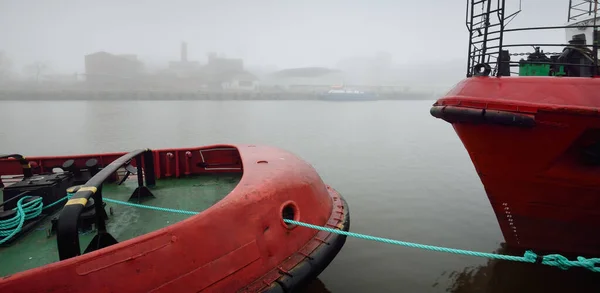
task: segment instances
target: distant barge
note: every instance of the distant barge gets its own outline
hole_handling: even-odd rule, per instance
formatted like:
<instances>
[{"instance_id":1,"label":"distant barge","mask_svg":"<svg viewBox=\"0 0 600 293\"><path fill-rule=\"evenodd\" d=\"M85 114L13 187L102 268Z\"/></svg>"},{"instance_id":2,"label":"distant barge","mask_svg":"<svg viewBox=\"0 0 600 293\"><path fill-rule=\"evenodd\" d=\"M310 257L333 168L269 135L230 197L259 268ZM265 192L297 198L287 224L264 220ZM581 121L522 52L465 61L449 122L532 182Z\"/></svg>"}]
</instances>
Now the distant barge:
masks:
<instances>
[{"instance_id":1,"label":"distant barge","mask_svg":"<svg viewBox=\"0 0 600 293\"><path fill-rule=\"evenodd\" d=\"M357 90L347 89L332 89L327 92L320 95L320 100L337 101L370 101L377 100L378 96L374 93L366 92Z\"/></svg>"}]
</instances>

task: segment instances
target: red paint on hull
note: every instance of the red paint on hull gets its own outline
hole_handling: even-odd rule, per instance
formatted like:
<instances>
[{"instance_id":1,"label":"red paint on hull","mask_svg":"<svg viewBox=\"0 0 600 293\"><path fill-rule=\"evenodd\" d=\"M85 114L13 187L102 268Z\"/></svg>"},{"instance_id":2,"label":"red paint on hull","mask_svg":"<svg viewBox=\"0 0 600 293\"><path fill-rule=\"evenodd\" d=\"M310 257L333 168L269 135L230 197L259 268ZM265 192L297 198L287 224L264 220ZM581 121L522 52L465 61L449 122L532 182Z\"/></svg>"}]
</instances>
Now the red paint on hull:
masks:
<instances>
[{"instance_id":1,"label":"red paint on hull","mask_svg":"<svg viewBox=\"0 0 600 293\"><path fill-rule=\"evenodd\" d=\"M187 172L193 174L209 172L243 172L242 179L234 190L222 200L203 212L171 226L89 253L5 277L0 280L0 292L133 292L235 292L241 290L248 292L258 292L272 287L275 281L297 265L310 258L309 255L327 245L323 243L331 234L300 227L288 229L280 217L283 204L291 201L297 206L297 220L317 225L342 228L344 218L348 212L340 195L324 183L312 166L292 154L272 147L240 145L219 145L199 148L154 150L156 176L182 176ZM105 166L125 153L26 158L36 166L35 173L60 165L65 160L73 157L80 166L89 158L96 158ZM18 174L22 171L18 160L0 160L0 175ZM198 167L199 163L208 163L208 167Z\"/></svg>"},{"instance_id":2,"label":"red paint on hull","mask_svg":"<svg viewBox=\"0 0 600 293\"><path fill-rule=\"evenodd\" d=\"M584 153L590 150L590 146L600 141L600 79L594 78L516 77L477 77L465 79L434 104L432 115L450 122L467 150L483 184L506 241L509 245L538 251L600 255L600 235L596 232L600 221L600 166ZM526 124L514 122L520 119L529 120ZM491 119L492 115L503 119Z\"/></svg>"}]
</instances>

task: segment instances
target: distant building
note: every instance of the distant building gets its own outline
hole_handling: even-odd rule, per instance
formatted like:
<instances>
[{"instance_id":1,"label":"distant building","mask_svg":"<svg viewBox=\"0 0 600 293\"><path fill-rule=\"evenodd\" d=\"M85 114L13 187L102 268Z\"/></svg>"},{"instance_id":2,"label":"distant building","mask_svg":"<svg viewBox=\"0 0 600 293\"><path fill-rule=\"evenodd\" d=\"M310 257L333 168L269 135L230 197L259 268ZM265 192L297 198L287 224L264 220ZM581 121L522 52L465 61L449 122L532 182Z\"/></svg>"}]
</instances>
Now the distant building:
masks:
<instances>
[{"instance_id":1,"label":"distant building","mask_svg":"<svg viewBox=\"0 0 600 293\"><path fill-rule=\"evenodd\" d=\"M254 91L259 89L259 78L253 74L247 71L243 70L238 72L230 72L221 76L220 79L222 89L227 90L237 90Z\"/></svg>"},{"instance_id":2,"label":"distant building","mask_svg":"<svg viewBox=\"0 0 600 293\"><path fill-rule=\"evenodd\" d=\"M205 67L205 71L217 74L228 72L240 72L244 70L243 59L238 59L217 57L216 53L209 53L208 56L208 62Z\"/></svg>"},{"instance_id":3,"label":"distant building","mask_svg":"<svg viewBox=\"0 0 600 293\"><path fill-rule=\"evenodd\" d=\"M202 69L204 76L203 83L210 89L219 90L257 90L259 86L259 81L258 77L244 69L244 64L242 59L218 57L216 53L208 53L208 62Z\"/></svg>"},{"instance_id":4,"label":"distant building","mask_svg":"<svg viewBox=\"0 0 600 293\"><path fill-rule=\"evenodd\" d=\"M98 52L85 56L85 73L87 82L102 83L120 81L127 79L134 78L140 75L144 65L138 60L136 55L129 54L123 55L117 55L104 52Z\"/></svg>"},{"instance_id":5,"label":"distant building","mask_svg":"<svg viewBox=\"0 0 600 293\"><path fill-rule=\"evenodd\" d=\"M259 79L253 74L245 70L243 60L241 59L218 57L216 53L208 53L208 60L206 64L201 64L196 61L190 61L188 58L188 44L182 41L180 52L180 60L169 62L169 68L161 72L161 83L168 84L176 88L194 89L227 90L254 90L258 89Z\"/></svg>"},{"instance_id":6,"label":"distant building","mask_svg":"<svg viewBox=\"0 0 600 293\"><path fill-rule=\"evenodd\" d=\"M188 76L192 75L199 70L201 66L198 61L188 61L187 42L182 42L180 49L180 61L169 61L169 70L170 70L178 75L183 76Z\"/></svg>"},{"instance_id":7,"label":"distant building","mask_svg":"<svg viewBox=\"0 0 600 293\"><path fill-rule=\"evenodd\" d=\"M342 71L319 67L306 67L304 68L296 68L281 70L274 73L263 79L262 84L264 86L280 88L288 90L300 90L317 91L329 89L332 86L344 84L344 77Z\"/></svg>"}]
</instances>

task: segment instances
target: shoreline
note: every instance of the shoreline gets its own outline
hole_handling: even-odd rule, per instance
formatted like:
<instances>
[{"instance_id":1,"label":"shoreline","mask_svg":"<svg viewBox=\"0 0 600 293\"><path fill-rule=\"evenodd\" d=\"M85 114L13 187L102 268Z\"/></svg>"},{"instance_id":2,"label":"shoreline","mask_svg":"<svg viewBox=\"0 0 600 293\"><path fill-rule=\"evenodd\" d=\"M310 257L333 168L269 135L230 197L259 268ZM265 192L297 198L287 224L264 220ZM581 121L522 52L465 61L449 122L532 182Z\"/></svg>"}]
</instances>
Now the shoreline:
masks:
<instances>
[{"instance_id":1,"label":"shoreline","mask_svg":"<svg viewBox=\"0 0 600 293\"><path fill-rule=\"evenodd\" d=\"M219 92L162 90L158 91L120 90L0 90L0 101L60 101L75 100L88 101L107 100L105 101L128 100L212 100L216 101L223 100L240 100L244 101L261 100L279 100L283 101L302 100L323 100L319 97L319 93L301 92ZM380 95L372 101L383 100L426 100L435 99L436 94L432 93L402 92L386 92L377 94ZM341 99L338 101L347 101Z\"/></svg>"}]
</instances>

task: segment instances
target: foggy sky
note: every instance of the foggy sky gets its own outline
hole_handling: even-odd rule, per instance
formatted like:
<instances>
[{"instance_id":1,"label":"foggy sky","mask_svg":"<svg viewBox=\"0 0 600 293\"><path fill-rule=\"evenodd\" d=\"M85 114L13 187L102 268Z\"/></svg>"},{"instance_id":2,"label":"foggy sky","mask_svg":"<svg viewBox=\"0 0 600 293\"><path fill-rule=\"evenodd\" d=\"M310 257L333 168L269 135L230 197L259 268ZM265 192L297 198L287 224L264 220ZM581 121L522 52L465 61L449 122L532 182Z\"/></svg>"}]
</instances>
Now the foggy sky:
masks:
<instances>
[{"instance_id":1,"label":"foggy sky","mask_svg":"<svg viewBox=\"0 0 600 293\"><path fill-rule=\"evenodd\" d=\"M195 0L134 0L121 1L111 0L96 1L76 0L0 0L0 50L4 50L19 68L35 60L46 61L55 71L74 72L83 70L83 55L103 50L113 53L136 54L146 63L159 65L179 58L180 41L188 41L189 59L203 61L210 50L223 53L228 57L244 58L246 64L275 65L280 68L306 66L333 66L341 58L355 56L371 56L380 51L390 52L396 64L466 59L467 35L465 24L466 0L430 0L426 1L388 0L217 0L210 1ZM566 21L568 0L523 0L523 11L510 26L561 25ZM563 30L544 33L535 39L541 42L560 43L565 42ZM518 5L518 1L506 0L511 4L506 12L513 12ZM531 34L513 37L531 43Z\"/></svg>"}]
</instances>

